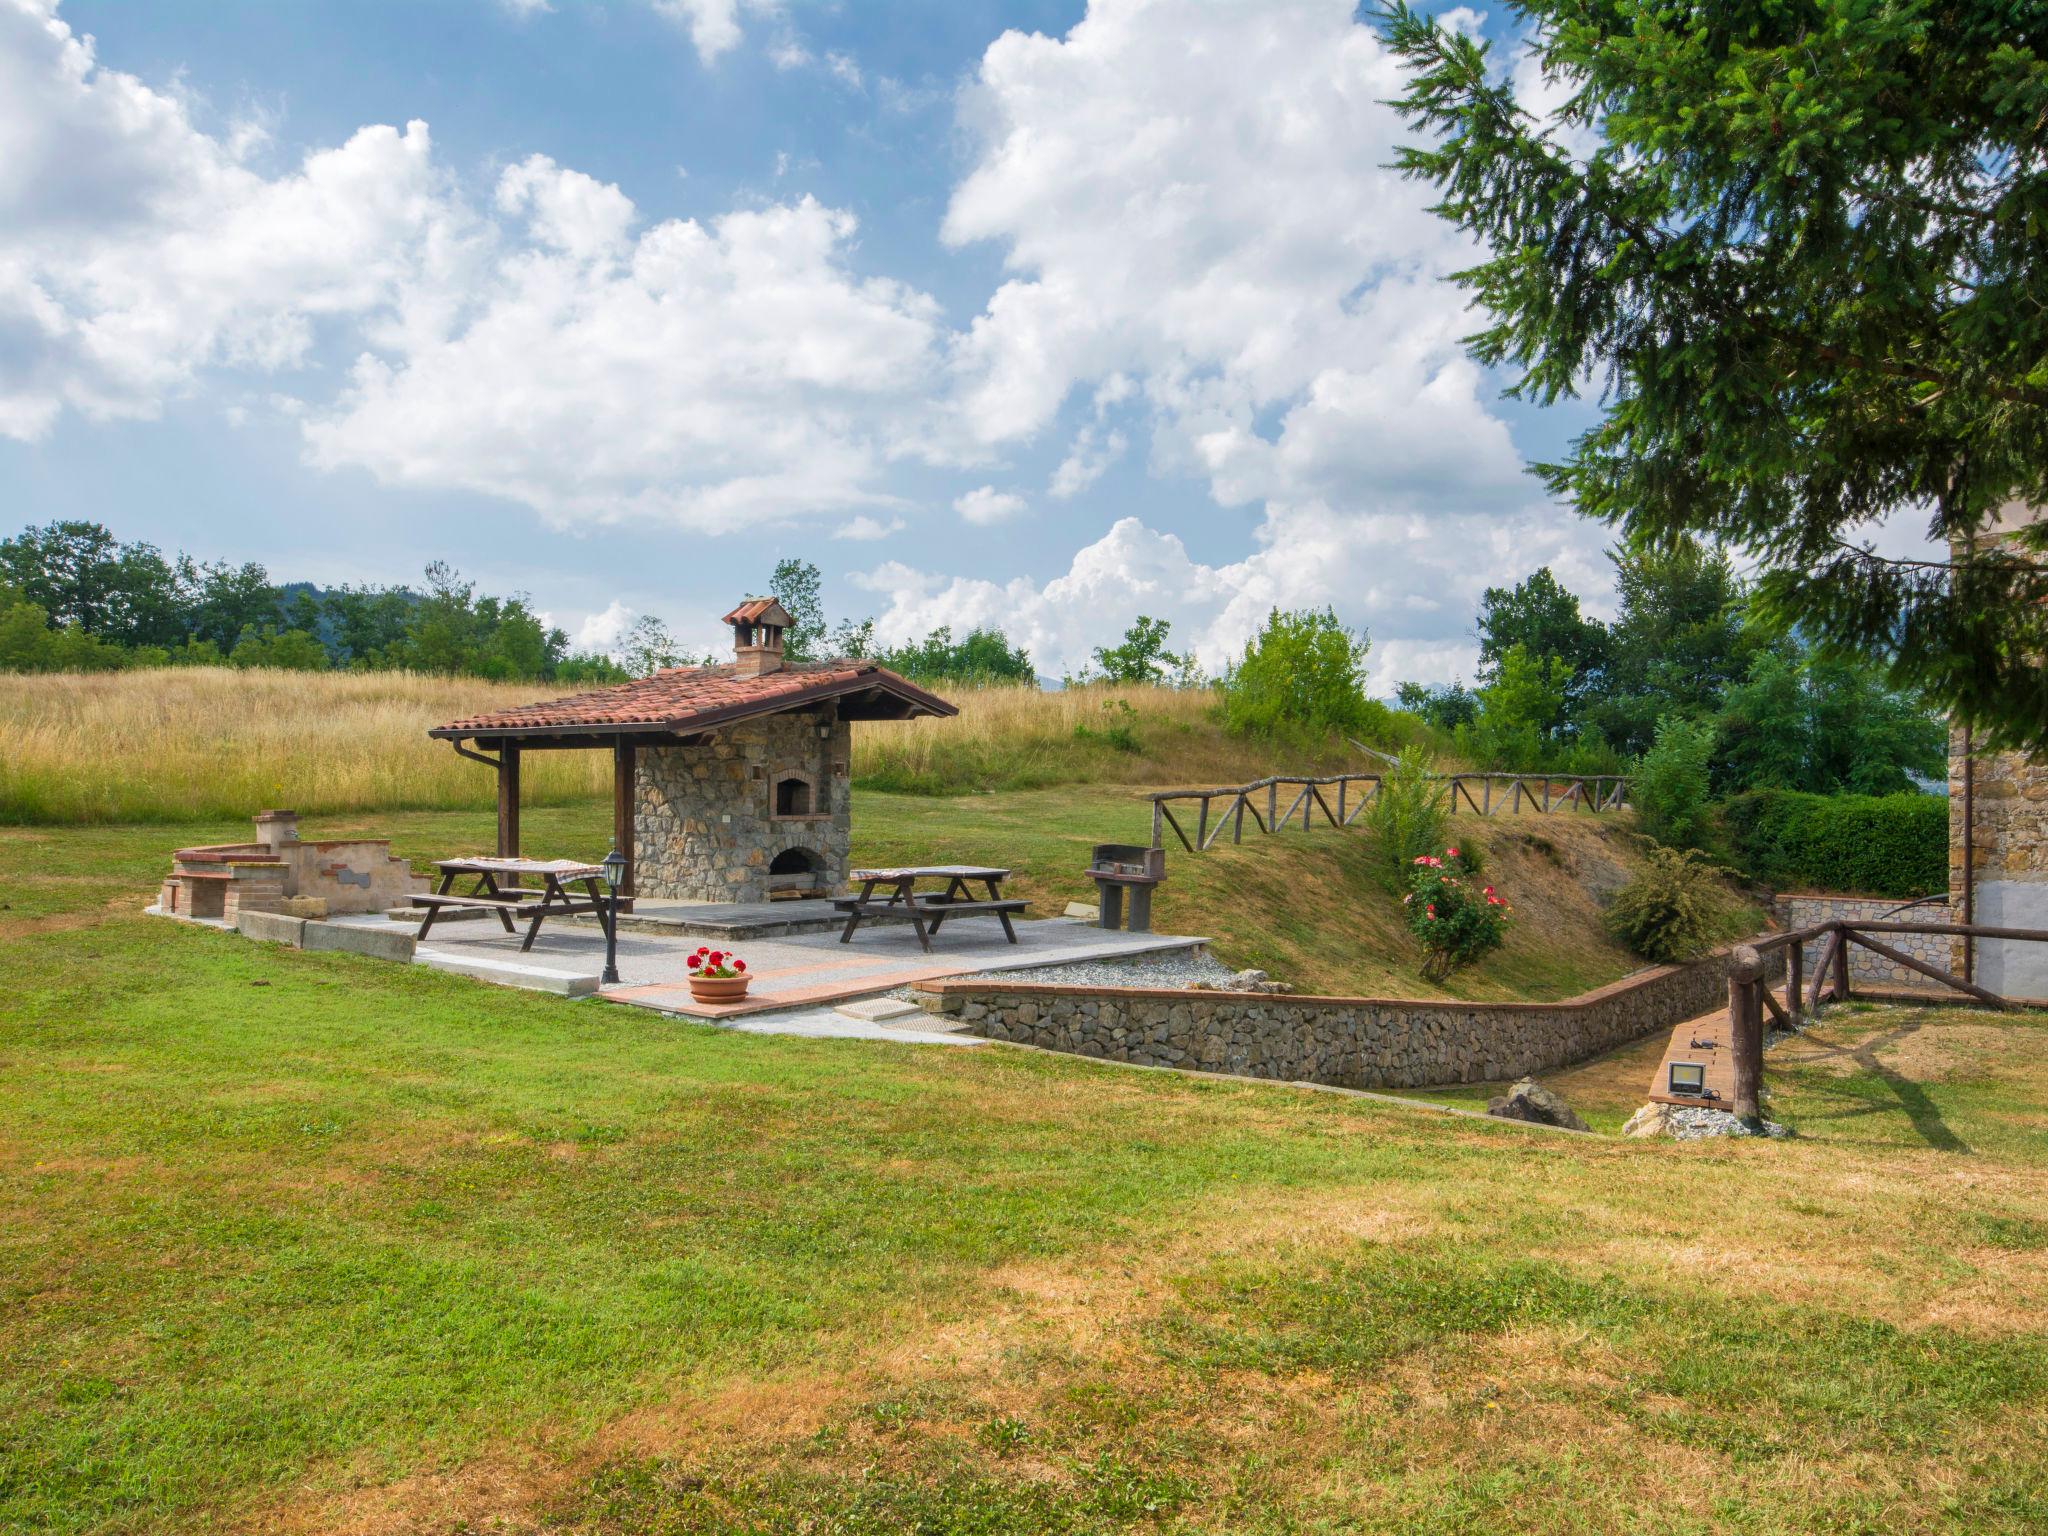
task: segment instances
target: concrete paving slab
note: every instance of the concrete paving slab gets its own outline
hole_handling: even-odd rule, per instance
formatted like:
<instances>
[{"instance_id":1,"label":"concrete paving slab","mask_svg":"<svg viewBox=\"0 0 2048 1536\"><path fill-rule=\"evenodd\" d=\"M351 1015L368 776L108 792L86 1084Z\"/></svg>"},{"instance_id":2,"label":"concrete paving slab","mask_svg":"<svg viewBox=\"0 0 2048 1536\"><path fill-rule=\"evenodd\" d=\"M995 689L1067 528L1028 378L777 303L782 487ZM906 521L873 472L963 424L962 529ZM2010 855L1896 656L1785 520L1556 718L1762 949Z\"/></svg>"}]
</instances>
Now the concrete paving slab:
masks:
<instances>
[{"instance_id":1,"label":"concrete paving slab","mask_svg":"<svg viewBox=\"0 0 2048 1536\"><path fill-rule=\"evenodd\" d=\"M322 950L352 953L388 960L411 961L415 954L415 941L412 932L384 922L379 918L375 924L308 920L304 922L302 947L309 951Z\"/></svg>"},{"instance_id":2,"label":"concrete paving slab","mask_svg":"<svg viewBox=\"0 0 2048 1536\"><path fill-rule=\"evenodd\" d=\"M1009 945L993 920L961 917L941 929L927 955L908 926L863 926L850 944L840 944L837 931L755 939L728 946L746 960L755 983L746 1002L729 1005L700 1005L689 995L687 958L707 940L676 932L621 931L616 951L622 983L603 989L596 982L604 959L604 935L596 928L555 921L543 926L530 952L520 953L521 932L509 936L496 924L437 927L413 959L451 972L578 997L597 991L608 1000L711 1021L810 1010L887 993L919 981L984 971L1198 949L1207 941L1196 937L1110 932L1059 919L1017 922L1019 944ZM411 945L414 924L392 922L379 914L363 914L311 927L349 930L363 947ZM884 1027L876 1020L841 1020L851 1026ZM904 1030L896 1026L886 1037L901 1038Z\"/></svg>"},{"instance_id":3,"label":"concrete paving slab","mask_svg":"<svg viewBox=\"0 0 2048 1536\"><path fill-rule=\"evenodd\" d=\"M892 996L883 996L850 1001L840 1005L837 1011L846 1017L873 1023L882 1023L914 1016L922 1017L925 1011L914 1004Z\"/></svg>"},{"instance_id":4,"label":"concrete paving slab","mask_svg":"<svg viewBox=\"0 0 2048 1536\"><path fill-rule=\"evenodd\" d=\"M261 941L281 943L297 947L302 946L307 919L274 912L250 911L238 913L236 930L247 937Z\"/></svg>"},{"instance_id":5,"label":"concrete paving slab","mask_svg":"<svg viewBox=\"0 0 2048 1536\"><path fill-rule=\"evenodd\" d=\"M596 994L600 986L600 975L596 970L580 971L527 963L511 958L502 958L443 952L431 944L416 951L414 960L438 970L521 989L543 991L567 997L584 997Z\"/></svg>"}]
</instances>

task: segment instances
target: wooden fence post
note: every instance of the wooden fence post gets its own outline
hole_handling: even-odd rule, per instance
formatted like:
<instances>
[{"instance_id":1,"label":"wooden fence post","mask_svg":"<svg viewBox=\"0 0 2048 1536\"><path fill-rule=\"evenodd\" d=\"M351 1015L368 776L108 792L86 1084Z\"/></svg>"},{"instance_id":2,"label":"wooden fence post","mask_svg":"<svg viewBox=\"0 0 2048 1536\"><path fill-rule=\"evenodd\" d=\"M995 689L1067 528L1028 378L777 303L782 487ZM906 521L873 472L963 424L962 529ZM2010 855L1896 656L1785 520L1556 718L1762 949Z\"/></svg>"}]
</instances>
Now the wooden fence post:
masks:
<instances>
[{"instance_id":1,"label":"wooden fence post","mask_svg":"<svg viewBox=\"0 0 2048 1536\"><path fill-rule=\"evenodd\" d=\"M1270 833L1278 832L1277 782L1268 782L1268 811L1266 821L1266 830Z\"/></svg>"},{"instance_id":2,"label":"wooden fence post","mask_svg":"<svg viewBox=\"0 0 2048 1536\"><path fill-rule=\"evenodd\" d=\"M1163 849L1163 807L1160 801L1154 800L1152 804L1152 819L1151 846L1155 849Z\"/></svg>"},{"instance_id":3,"label":"wooden fence post","mask_svg":"<svg viewBox=\"0 0 2048 1536\"><path fill-rule=\"evenodd\" d=\"M1786 995L1787 1009L1795 1028L1804 1021L1805 1005L1803 992L1804 978L1804 943L1796 940L1788 948L1788 979Z\"/></svg>"},{"instance_id":4,"label":"wooden fence post","mask_svg":"<svg viewBox=\"0 0 2048 1536\"><path fill-rule=\"evenodd\" d=\"M1729 1003L1730 1043L1734 1070L1733 1111L1746 1130L1762 1131L1760 1104L1762 1065L1761 1003L1758 996L1763 970L1762 961L1754 948L1743 944L1732 952L1729 973Z\"/></svg>"}]
</instances>

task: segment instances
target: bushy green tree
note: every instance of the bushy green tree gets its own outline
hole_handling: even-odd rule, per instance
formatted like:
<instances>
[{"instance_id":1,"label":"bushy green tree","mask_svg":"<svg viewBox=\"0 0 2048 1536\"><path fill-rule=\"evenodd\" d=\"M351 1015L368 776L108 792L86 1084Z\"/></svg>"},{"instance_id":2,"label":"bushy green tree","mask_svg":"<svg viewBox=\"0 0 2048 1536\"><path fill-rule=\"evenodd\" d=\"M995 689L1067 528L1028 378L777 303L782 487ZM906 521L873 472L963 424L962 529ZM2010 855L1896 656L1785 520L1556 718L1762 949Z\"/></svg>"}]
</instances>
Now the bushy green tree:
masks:
<instances>
[{"instance_id":1,"label":"bushy green tree","mask_svg":"<svg viewBox=\"0 0 2048 1536\"><path fill-rule=\"evenodd\" d=\"M1717 710L1725 690L1746 673L1749 658L1762 642L1760 635L1745 625L1745 591L1727 556L1688 538L1664 546L1622 547L1611 552L1619 598L1618 617L1609 632L1609 655L1598 694L1586 703L1585 722L1626 754L1648 750L1660 721L1668 715L1700 720Z\"/></svg>"},{"instance_id":2,"label":"bushy green tree","mask_svg":"<svg viewBox=\"0 0 2048 1536\"><path fill-rule=\"evenodd\" d=\"M1890 660L1893 683L1917 688L1998 745L2048 745L2048 525L2020 544L1974 548L2005 502L2048 503L2048 7L2035 0L1744 0L1708 6L1516 0L1514 32L1534 66L1510 76L1481 40L1392 0L1385 32L1410 74L1401 109L1429 142L1399 151L1399 167L1441 190L1437 212L1479 242L1484 259L1459 276L1488 320L1469 343L1481 364L1517 370L1511 393L1545 405L1600 380L1601 417L1562 460L1539 467L1549 489L1646 548L1692 534L1739 549L1761 564L1761 600L1822 643ZM1861 543L1861 529L1895 512L1921 518L1938 549L1964 548L1960 560L1891 561ZM1516 80L1536 81L1561 108L1553 121L1517 98Z\"/></svg>"},{"instance_id":3,"label":"bushy green tree","mask_svg":"<svg viewBox=\"0 0 2048 1536\"><path fill-rule=\"evenodd\" d=\"M1631 798L1644 832L1660 843L1679 848L1698 846L1705 838L1709 827L1710 765L1715 736L1712 725L1672 716L1659 723L1651 749L1643 755L1633 780Z\"/></svg>"},{"instance_id":4,"label":"bushy green tree","mask_svg":"<svg viewBox=\"0 0 2048 1536\"><path fill-rule=\"evenodd\" d=\"M793 622L783 635L784 654L788 660L801 662L821 659L827 630L820 570L814 563L800 558L785 558L778 562L772 574L770 591L790 615Z\"/></svg>"},{"instance_id":5,"label":"bushy green tree","mask_svg":"<svg viewBox=\"0 0 2048 1536\"><path fill-rule=\"evenodd\" d=\"M1103 681L1121 684L1161 683L1186 665L1184 658L1167 650L1166 644L1171 628L1170 622L1142 615L1127 629L1117 647L1097 647L1093 653L1095 664Z\"/></svg>"},{"instance_id":6,"label":"bushy green tree","mask_svg":"<svg viewBox=\"0 0 2048 1536\"><path fill-rule=\"evenodd\" d=\"M328 653L315 636L302 630L249 627L244 628L229 654L231 664L239 668L269 668L300 671L325 671L332 665Z\"/></svg>"},{"instance_id":7,"label":"bushy green tree","mask_svg":"<svg viewBox=\"0 0 2048 1536\"><path fill-rule=\"evenodd\" d=\"M1747 677L1728 690L1715 720L1718 741L1714 772L1716 788L1726 794L1761 788L1880 795L1912 790L1915 776L1934 777L1946 772L1946 730L1944 724L1911 699L1887 686L1879 669L1855 658L1825 658L1788 639L1752 656Z\"/></svg>"},{"instance_id":8,"label":"bushy green tree","mask_svg":"<svg viewBox=\"0 0 2048 1536\"><path fill-rule=\"evenodd\" d=\"M1473 723L1478 718L1479 698L1459 681L1446 685L1431 686L1413 682L1402 682L1397 685L1396 694L1398 705L1439 730L1454 731L1459 727Z\"/></svg>"},{"instance_id":9,"label":"bushy green tree","mask_svg":"<svg viewBox=\"0 0 2048 1536\"><path fill-rule=\"evenodd\" d=\"M876 656L882 665L917 682L949 681L976 684L1027 684L1035 682L1036 674L1027 650L1013 645L999 628L979 626L957 641L950 626L939 626L915 644L882 649ZM872 622L852 637L872 644Z\"/></svg>"},{"instance_id":10,"label":"bushy green tree","mask_svg":"<svg viewBox=\"0 0 2048 1536\"><path fill-rule=\"evenodd\" d=\"M1225 727L1240 734L1268 736L1362 734L1384 720L1388 711L1367 698L1364 687L1369 638L1342 625L1330 609L1286 611L1273 609L1261 630L1248 642L1241 659L1220 678Z\"/></svg>"},{"instance_id":11,"label":"bushy green tree","mask_svg":"<svg viewBox=\"0 0 2048 1536\"><path fill-rule=\"evenodd\" d=\"M1579 598L1559 583L1548 567L1541 568L1512 588L1489 588L1484 592L1478 617L1480 645L1479 676L1483 685L1495 682L1509 652L1517 648L1547 668L1560 661L1567 681L1550 717L1535 721L1547 740L1568 734L1571 724L1579 718L1587 695L1599 685L1607 654L1608 636L1603 624L1581 616Z\"/></svg>"}]
</instances>

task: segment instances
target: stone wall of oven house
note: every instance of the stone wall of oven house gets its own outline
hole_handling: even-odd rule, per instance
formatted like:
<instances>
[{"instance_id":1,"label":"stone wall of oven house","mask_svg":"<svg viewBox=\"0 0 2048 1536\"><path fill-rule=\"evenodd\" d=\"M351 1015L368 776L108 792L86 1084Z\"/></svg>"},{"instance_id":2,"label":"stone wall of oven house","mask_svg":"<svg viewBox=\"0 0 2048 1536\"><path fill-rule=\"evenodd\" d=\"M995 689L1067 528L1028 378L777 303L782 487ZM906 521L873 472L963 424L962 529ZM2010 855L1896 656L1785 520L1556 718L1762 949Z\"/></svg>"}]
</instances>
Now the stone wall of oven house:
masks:
<instances>
[{"instance_id":1,"label":"stone wall of oven house","mask_svg":"<svg viewBox=\"0 0 2048 1536\"><path fill-rule=\"evenodd\" d=\"M1511 1078L1569 1065L1727 1004L1727 954L1723 951L1688 965L1656 968L1557 1004L1481 1004L1429 1000L1316 998L1130 989L1108 990L993 982L919 983L917 1000L929 1011L954 1017L983 1037L1117 1061L1367 1089L1414 1087Z\"/></svg>"},{"instance_id":2,"label":"stone wall of oven house","mask_svg":"<svg viewBox=\"0 0 2048 1536\"><path fill-rule=\"evenodd\" d=\"M1817 893L1788 893L1777 896L1777 917L1783 929L1800 929L1835 920L1882 920L1945 925L1952 920L1949 908L1939 901L1909 907L1903 899L1856 897ZM1939 987L1938 983L1860 946L1852 945L1849 950L1850 979L1884 985ZM1872 936L1918 960L1944 969L1950 967L1953 939L1941 934L1908 934L1890 933ZM1805 976L1810 980L1820 960L1824 940L1805 945Z\"/></svg>"},{"instance_id":3,"label":"stone wall of oven house","mask_svg":"<svg viewBox=\"0 0 2048 1536\"><path fill-rule=\"evenodd\" d=\"M2048 930L2048 761L2017 753L1975 753L1973 793L1965 795L1962 732L1950 734L1950 904L1959 921L1963 903L1964 804L1974 799L1972 850L1975 869L1973 915L1979 925ZM2009 997L2048 998L2048 943L1978 939L1975 944L1974 977L1980 984ZM1953 940L1950 960L1958 971L1962 963L1962 941Z\"/></svg>"},{"instance_id":4,"label":"stone wall of oven house","mask_svg":"<svg viewBox=\"0 0 2048 1536\"><path fill-rule=\"evenodd\" d=\"M716 902L749 902L767 899L770 862L782 851L801 847L821 857L829 889L844 887L849 849L848 778L852 730L829 713L793 712L740 723L690 745L641 749L636 756L634 816L636 892L642 896ZM808 819L774 819L775 781L791 771L807 775L824 798L825 812Z\"/></svg>"}]
</instances>

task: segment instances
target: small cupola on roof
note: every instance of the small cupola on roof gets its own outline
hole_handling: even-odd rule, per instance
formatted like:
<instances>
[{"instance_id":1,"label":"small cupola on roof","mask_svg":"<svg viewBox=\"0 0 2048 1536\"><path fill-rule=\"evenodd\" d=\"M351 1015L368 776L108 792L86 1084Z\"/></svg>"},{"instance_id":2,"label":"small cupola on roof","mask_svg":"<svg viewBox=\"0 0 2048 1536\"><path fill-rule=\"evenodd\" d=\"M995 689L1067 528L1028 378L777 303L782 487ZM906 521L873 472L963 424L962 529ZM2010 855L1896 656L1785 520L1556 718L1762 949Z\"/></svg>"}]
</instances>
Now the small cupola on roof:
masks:
<instances>
[{"instance_id":1,"label":"small cupola on roof","mask_svg":"<svg viewBox=\"0 0 2048 1536\"><path fill-rule=\"evenodd\" d=\"M759 677L781 670L784 664L783 633L794 621L775 597L749 599L727 614L723 620L733 627L736 676L743 678Z\"/></svg>"}]
</instances>

